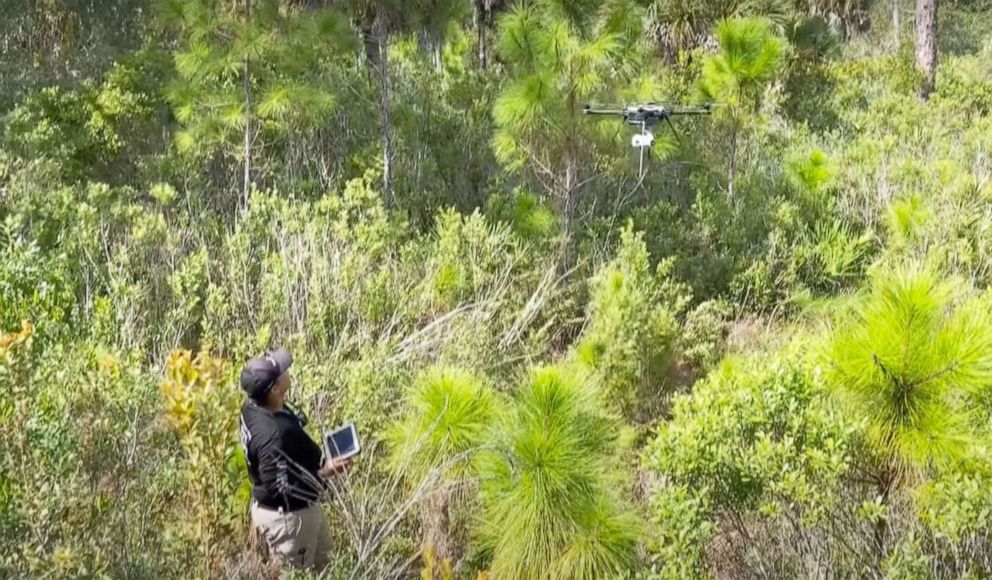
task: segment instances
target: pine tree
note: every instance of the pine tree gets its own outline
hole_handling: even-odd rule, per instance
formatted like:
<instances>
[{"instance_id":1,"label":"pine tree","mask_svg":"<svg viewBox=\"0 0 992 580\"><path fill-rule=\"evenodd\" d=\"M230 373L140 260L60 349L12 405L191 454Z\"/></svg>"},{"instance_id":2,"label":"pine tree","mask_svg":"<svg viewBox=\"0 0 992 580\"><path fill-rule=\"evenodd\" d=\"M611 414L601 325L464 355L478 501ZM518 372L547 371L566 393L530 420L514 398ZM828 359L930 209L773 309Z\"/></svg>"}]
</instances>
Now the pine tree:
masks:
<instances>
[{"instance_id":1,"label":"pine tree","mask_svg":"<svg viewBox=\"0 0 992 580\"><path fill-rule=\"evenodd\" d=\"M881 504L888 504L893 490L914 471L945 467L966 456L978 433L973 415L976 398L992 381L992 326L986 300L967 297L952 284L919 267L904 267L875 276L869 294L839 323L830 343L828 354L829 384L850 415L866 424L865 437L875 457L874 481ZM876 543L881 556L885 554L886 524L881 518L876 529Z\"/></svg>"},{"instance_id":2,"label":"pine tree","mask_svg":"<svg viewBox=\"0 0 992 580\"><path fill-rule=\"evenodd\" d=\"M617 443L620 422L603 412L598 393L583 375L558 366L535 369L521 386L497 436L496 449L484 457L481 473L483 539L492 551L492 576L524 580L554 578L594 579L624 577L632 568L637 535L636 520L615 493L623 486L617 479L619 451Z\"/></svg>"},{"instance_id":3,"label":"pine tree","mask_svg":"<svg viewBox=\"0 0 992 580\"><path fill-rule=\"evenodd\" d=\"M733 202L738 154L738 141L740 132L746 125L747 117L756 113L760 102L761 93L767 82L773 78L778 69L786 43L774 33L768 20L757 18L725 20L717 26L715 33L720 45L720 51L704 60L699 87L699 91L703 100L721 104L718 113L728 122L730 133L730 150L727 176L728 182L728 204Z\"/></svg>"},{"instance_id":4,"label":"pine tree","mask_svg":"<svg viewBox=\"0 0 992 580\"><path fill-rule=\"evenodd\" d=\"M284 9L278 0L165 0L163 11L167 21L178 28L180 43L174 55L177 76L166 93L177 119L185 127L175 138L181 151L203 155L219 150L240 156L243 167L241 204L247 206L254 172L253 160L265 139L293 129L322 124L335 104L335 95L321 74L336 57L347 52L352 37L345 21L329 10L296 11Z\"/></svg>"},{"instance_id":5,"label":"pine tree","mask_svg":"<svg viewBox=\"0 0 992 580\"><path fill-rule=\"evenodd\" d=\"M393 424L387 434L392 447L390 466L395 473L404 473L411 486L421 485L436 471L436 477L445 485L433 493L421 510L425 549L431 549L438 560L452 557L457 543L452 537L457 531L450 515L464 499L474 477L478 452L490 440L496 408L496 399L493 392L477 377L460 369L435 367L423 371L417 376L407 397L408 410L403 418Z\"/></svg>"},{"instance_id":6,"label":"pine tree","mask_svg":"<svg viewBox=\"0 0 992 580\"><path fill-rule=\"evenodd\" d=\"M494 138L494 149L499 160L512 170L524 170L541 184L546 194L558 202L565 224L566 233L571 234L582 187L586 146L594 130L593 124L582 118L582 107L596 96L616 94L626 80L622 73L626 71L619 59L626 41L632 39L613 27L619 23L627 24L629 19L616 18L617 12L634 10L628 2L607 2L597 9L598 3L586 1L535 0L520 3L500 19L499 53L509 69L509 79L495 106L494 115L498 130Z\"/></svg>"}]
</instances>

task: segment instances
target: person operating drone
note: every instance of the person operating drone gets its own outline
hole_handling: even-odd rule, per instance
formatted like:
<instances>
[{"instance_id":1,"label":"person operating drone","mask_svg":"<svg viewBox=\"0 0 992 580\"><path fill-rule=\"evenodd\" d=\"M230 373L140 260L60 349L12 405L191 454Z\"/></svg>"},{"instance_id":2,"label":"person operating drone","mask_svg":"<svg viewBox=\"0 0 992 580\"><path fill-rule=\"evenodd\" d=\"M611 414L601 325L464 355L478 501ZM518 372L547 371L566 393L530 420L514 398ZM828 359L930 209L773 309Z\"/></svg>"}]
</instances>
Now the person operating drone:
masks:
<instances>
[{"instance_id":1,"label":"person operating drone","mask_svg":"<svg viewBox=\"0 0 992 580\"><path fill-rule=\"evenodd\" d=\"M286 349L278 349L248 361L241 373L240 383L247 396L241 409L239 429L252 488L251 520L255 529L264 539L270 555L280 564L319 571L327 565L331 543L327 520L318 502L325 486L325 480L345 470L350 463L350 457L360 449L354 427L325 435L325 451L306 434L306 417L288 406L286 401L292 382L289 370L293 358ZM341 440L341 433L349 438L351 456L334 448Z\"/></svg>"}]
</instances>

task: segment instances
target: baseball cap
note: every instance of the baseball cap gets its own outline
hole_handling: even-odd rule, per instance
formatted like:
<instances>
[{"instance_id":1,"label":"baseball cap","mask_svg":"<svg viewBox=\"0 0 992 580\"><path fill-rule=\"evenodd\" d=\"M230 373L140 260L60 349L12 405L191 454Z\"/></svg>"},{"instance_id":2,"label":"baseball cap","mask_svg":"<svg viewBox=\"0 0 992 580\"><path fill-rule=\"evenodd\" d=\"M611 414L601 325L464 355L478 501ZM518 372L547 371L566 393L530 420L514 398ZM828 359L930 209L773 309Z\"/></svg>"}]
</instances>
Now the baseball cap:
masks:
<instances>
[{"instance_id":1,"label":"baseball cap","mask_svg":"<svg viewBox=\"0 0 992 580\"><path fill-rule=\"evenodd\" d=\"M241 387L250 398L261 399L275 384L280 376L288 370L292 363L292 355L285 349L279 349L265 353L259 357L253 358L248 361L241 373L240 381Z\"/></svg>"}]
</instances>

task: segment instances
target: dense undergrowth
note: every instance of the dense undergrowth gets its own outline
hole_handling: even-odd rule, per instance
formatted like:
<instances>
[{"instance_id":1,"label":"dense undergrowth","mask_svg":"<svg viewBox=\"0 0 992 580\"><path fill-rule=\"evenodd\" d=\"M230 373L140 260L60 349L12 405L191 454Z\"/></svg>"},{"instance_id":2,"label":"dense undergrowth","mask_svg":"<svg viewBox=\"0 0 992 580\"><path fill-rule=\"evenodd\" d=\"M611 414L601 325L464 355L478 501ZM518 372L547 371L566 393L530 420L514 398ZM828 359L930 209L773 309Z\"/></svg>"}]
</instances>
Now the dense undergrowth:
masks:
<instances>
[{"instance_id":1,"label":"dense undergrowth","mask_svg":"<svg viewBox=\"0 0 992 580\"><path fill-rule=\"evenodd\" d=\"M0 26L10 56L0 67L0 529L0 577L258 577L266 573L248 532L248 482L234 426L241 395L234 379L242 360L279 345L294 351L295 400L317 429L355 420L368 449L325 498L335 542L330 578L789 578L802 577L977 578L992 575L992 313L992 38L988 6L980 2L944 3L940 13L940 60L935 92L922 102L912 60L912 7L903 3L605 1L259 3L248 27L237 2L108 0L90 5L40 1ZM582 116L583 103L716 102L713 114L660 129L642 175L623 125ZM900 29L890 24L892 6L904 10ZM244 69L255 100L244 104Z\"/></svg>"}]
</instances>

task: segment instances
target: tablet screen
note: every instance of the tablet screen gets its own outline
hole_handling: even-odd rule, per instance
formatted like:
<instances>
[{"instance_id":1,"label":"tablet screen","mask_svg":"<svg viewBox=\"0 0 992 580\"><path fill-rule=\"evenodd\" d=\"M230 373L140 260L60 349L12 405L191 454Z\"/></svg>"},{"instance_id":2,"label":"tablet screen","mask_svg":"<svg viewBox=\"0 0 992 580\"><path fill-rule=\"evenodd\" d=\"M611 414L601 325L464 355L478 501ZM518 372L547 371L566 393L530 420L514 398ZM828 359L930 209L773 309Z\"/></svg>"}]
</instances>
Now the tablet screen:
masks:
<instances>
[{"instance_id":1,"label":"tablet screen","mask_svg":"<svg viewBox=\"0 0 992 580\"><path fill-rule=\"evenodd\" d=\"M325 449L327 456L331 458L342 457L348 457L357 454L360 448L356 430L353 424L349 424L335 431L325 433Z\"/></svg>"}]
</instances>

